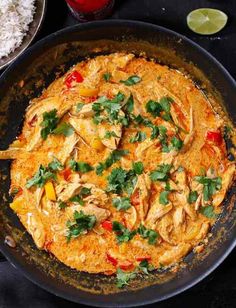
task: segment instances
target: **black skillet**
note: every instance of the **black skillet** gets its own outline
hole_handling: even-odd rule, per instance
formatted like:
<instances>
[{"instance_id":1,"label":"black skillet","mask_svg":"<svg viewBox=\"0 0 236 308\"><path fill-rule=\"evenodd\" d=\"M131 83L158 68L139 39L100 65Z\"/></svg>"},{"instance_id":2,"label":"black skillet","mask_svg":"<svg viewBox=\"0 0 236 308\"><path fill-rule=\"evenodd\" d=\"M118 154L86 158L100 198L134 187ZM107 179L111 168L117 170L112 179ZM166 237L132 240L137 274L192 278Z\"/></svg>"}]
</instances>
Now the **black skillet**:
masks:
<instances>
[{"instance_id":1,"label":"black skillet","mask_svg":"<svg viewBox=\"0 0 236 308\"><path fill-rule=\"evenodd\" d=\"M15 61L3 74L0 79L0 99L1 149L6 149L20 131L24 113L30 99L40 94L43 88L51 83L56 75L60 75L73 64L84 58L119 51L133 52L138 55L143 52L150 58L190 75L209 98L216 97L222 104L230 116L232 121L236 121L236 83L225 69L210 54L190 40L174 32L161 27L145 23L122 20L116 21L109 21L97 22L71 27L55 33L38 42ZM192 253L187 256L184 261L184 266L177 274L171 271L155 272L148 277L138 276L125 290L120 290L115 287L115 277L109 277L101 275L92 275L70 269L45 252L38 250L16 216L8 207L11 200L8 194L10 182L9 173L10 161L0 161L0 173L1 179L0 198L1 202L0 213L0 248L5 257L27 277L33 282L52 293L72 301L93 306L125 307L137 305L142 305L163 300L182 292L200 281L210 273L222 262L235 246L236 242L235 209L234 186L230 191L224 205L224 210L212 231L213 235L209 240L209 244L202 254L196 255ZM11 235L16 243L16 248L11 248L3 242L7 234Z\"/></svg>"}]
</instances>

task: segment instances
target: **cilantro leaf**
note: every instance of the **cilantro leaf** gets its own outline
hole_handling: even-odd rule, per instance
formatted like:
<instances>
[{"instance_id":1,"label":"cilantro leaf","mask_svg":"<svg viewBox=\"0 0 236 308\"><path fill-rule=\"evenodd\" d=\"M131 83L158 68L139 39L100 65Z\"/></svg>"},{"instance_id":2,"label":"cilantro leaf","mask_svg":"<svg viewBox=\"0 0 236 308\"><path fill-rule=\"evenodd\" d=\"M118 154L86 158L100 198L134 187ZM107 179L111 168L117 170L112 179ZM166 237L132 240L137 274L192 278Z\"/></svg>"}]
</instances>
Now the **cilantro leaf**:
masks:
<instances>
[{"instance_id":1,"label":"cilantro leaf","mask_svg":"<svg viewBox=\"0 0 236 308\"><path fill-rule=\"evenodd\" d=\"M216 218L217 216L214 212L214 207L211 205L207 205L209 206L201 207L200 209L200 213L208 218Z\"/></svg>"},{"instance_id":2,"label":"cilantro leaf","mask_svg":"<svg viewBox=\"0 0 236 308\"><path fill-rule=\"evenodd\" d=\"M119 136L117 136L117 134L113 131L106 131L104 137L102 138L106 139L110 139L112 137L119 138Z\"/></svg>"},{"instance_id":3,"label":"cilantro leaf","mask_svg":"<svg viewBox=\"0 0 236 308\"><path fill-rule=\"evenodd\" d=\"M94 104L93 102L92 108L95 113L93 119L95 124L99 124L101 122L105 120L107 120L111 123L113 123L118 120L118 118L119 112L122 107L122 106L121 102L124 100L125 96L123 93L119 92L113 99L108 99L107 97L103 96L98 99ZM101 117L101 113L106 110L107 117Z\"/></svg>"},{"instance_id":4,"label":"cilantro leaf","mask_svg":"<svg viewBox=\"0 0 236 308\"><path fill-rule=\"evenodd\" d=\"M125 211L131 207L130 200L128 197L117 197L119 198L114 198L112 202L113 206L119 211L123 210L124 211Z\"/></svg>"},{"instance_id":5,"label":"cilantro leaf","mask_svg":"<svg viewBox=\"0 0 236 308\"><path fill-rule=\"evenodd\" d=\"M69 241L72 239L70 238L75 238L86 232L94 227L96 223L96 216L94 215L85 215L83 211L77 212L79 211L74 211L73 220L68 220L66 224L67 228L67 241Z\"/></svg>"},{"instance_id":6,"label":"cilantro leaf","mask_svg":"<svg viewBox=\"0 0 236 308\"><path fill-rule=\"evenodd\" d=\"M82 187L79 194L81 195L79 196L85 197L83 196L87 196L91 194L91 188L83 187Z\"/></svg>"},{"instance_id":7,"label":"cilantro leaf","mask_svg":"<svg viewBox=\"0 0 236 308\"><path fill-rule=\"evenodd\" d=\"M123 271L119 268L118 268L116 273L117 277L117 287L120 288L125 287L123 286L130 284L128 283L132 278L133 280L136 276L136 273L134 272L127 272Z\"/></svg>"},{"instance_id":8,"label":"cilantro leaf","mask_svg":"<svg viewBox=\"0 0 236 308\"><path fill-rule=\"evenodd\" d=\"M64 202L60 202L59 205L59 209L62 210L66 208L67 206L68 205Z\"/></svg>"},{"instance_id":9,"label":"cilantro leaf","mask_svg":"<svg viewBox=\"0 0 236 308\"><path fill-rule=\"evenodd\" d=\"M161 192L159 197L159 201L161 203L159 204L166 205L169 203L168 196L170 192L167 190L165 190Z\"/></svg>"},{"instance_id":10,"label":"cilantro leaf","mask_svg":"<svg viewBox=\"0 0 236 308\"><path fill-rule=\"evenodd\" d=\"M53 171L58 171L63 169L63 165L61 163L58 159L54 157L52 163L51 161L48 165L48 168Z\"/></svg>"},{"instance_id":11,"label":"cilantro leaf","mask_svg":"<svg viewBox=\"0 0 236 308\"><path fill-rule=\"evenodd\" d=\"M141 81L141 77L140 77L136 75L134 75L130 76L127 80L121 80L120 83L123 83L127 86L131 86L136 84L140 82Z\"/></svg>"},{"instance_id":12,"label":"cilantro leaf","mask_svg":"<svg viewBox=\"0 0 236 308\"><path fill-rule=\"evenodd\" d=\"M197 191L190 191L188 198L188 203L191 203L189 204L195 203L198 197L198 195Z\"/></svg>"},{"instance_id":13,"label":"cilantro leaf","mask_svg":"<svg viewBox=\"0 0 236 308\"><path fill-rule=\"evenodd\" d=\"M133 165L133 169L135 173L139 175L143 173L144 167L142 162L134 162Z\"/></svg>"},{"instance_id":14,"label":"cilantro leaf","mask_svg":"<svg viewBox=\"0 0 236 308\"><path fill-rule=\"evenodd\" d=\"M156 138L157 138L158 134L159 134L159 130L158 126L154 125L152 125L151 128L152 130L150 138L152 140Z\"/></svg>"},{"instance_id":15,"label":"cilantro leaf","mask_svg":"<svg viewBox=\"0 0 236 308\"><path fill-rule=\"evenodd\" d=\"M133 96L131 93L127 101L124 109L129 113L133 113L132 112L134 108L134 103Z\"/></svg>"},{"instance_id":16,"label":"cilantro leaf","mask_svg":"<svg viewBox=\"0 0 236 308\"><path fill-rule=\"evenodd\" d=\"M112 166L115 162L119 161L122 157L128 154L130 152L127 150L114 150L108 157L105 161L106 162L100 162L96 168L96 171L97 175L102 175L103 171L107 169Z\"/></svg>"},{"instance_id":17,"label":"cilantro leaf","mask_svg":"<svg viewBox=\"0 0 236 308\"><path fill-rule=\"evenodd\" d=\"M78 195L71 197L69 200L69 201L75 203L79 203L82 207L84 204L84 202L80 195Z\"/></svg>"},{"instance_id":18,"label":"cilantro leaf","mask_svg":"<svg viewBox=\"0 0 236 308\"><path fill-rule=\"evenodd\" d=\"M150 173L150 177L152 181L164 181L168 180L172 166L171 164L162 164L158 166L158 168Z\"/></svg>"},{"instance_id":19,"label":"cilantro leaf","mask_svg":"<svg viewBox=\"0 0 236 308\"><path fill-rule=\"evenodd\" d=\"M93 170L94 168L87 163L83 162L76 162L76 161L72 159L69 161L69 165L72 170L77 172L86 173Z\"/></svg>"},{"instance_id":20,"label":"cilantro leaf","mask_svg":"<svg viewBox=\"0 0 236 308\"><path fill-rule=\"evenodd\" d=\"M83 107L85 104L83 103L78 103L76 106L76 110L77 112L81 111Z\"/></svg>"},{"instance_id":21,"label":"cilantro leaf","mask_svg":"<svg viewBox=\"0 0 236 308\"><path fill-rule=\"evenodd\" d=\"M109 82L109 81L111 77L111 73L104 73L103 75L103 79L107 82Z\"/></svg>"},{"instance_id":22,"label":"cilantro leaf","mask_svg":"<svg viewBox=\"0 0 236 308\"><path fill-rule=\"evenodd\" d=\"M212 197L215 192L216 194L216 191L221 189L222 185L222 179L221 177L209 178L205 176L196 176L195 179L198 182L202 184L203 184L203 195L204 201L209 201Z\"/></svg>"},{"instance_id":23,"label":"cilantro leaf","mask_svg":"<svg viewBox=\"0 0 236 308\"><path fill-rule=\"evenodd\" d=\"M160 100L160 104L162 108L162 110L166 112L167 113L171 112L170 111L170 103L174 102L173 101L173 99L169 97L162 97Z\"/></svg>"},{"instance_id":24,"label":"cilantro leaf","mask_svg":"<svg viewBox=\"0 0 236 308\"><path fill-rule=\"evenodd\" d=\"M156 241L159 235L156 231L151 229L147 229L144 225L140 224L139 229L138 227L137 232L142 238L147 239L148 239L148 243L151 245L155 245L156 243Z\"/></svg>"},{"instance_id":25,"label":"cilantro leaf","mask_svg":"<svg viewBox=\"0 0 236 308\"><path fill-rule=\"evenodd\" d=\"M160 116L161 110L162 112L162 108L161 104L155 101L151 100L150 99L146 105L146 111L151 114L154 118L158 116Z\"/></svg>"},{"instance_id":26,"label":"cilantro leaf","mask_svg":"<svg viewBox=\"0 0 236 308\"><path fill-rule=\"evenodd\" d=\"M84 204L83 197L85 197L91 194L91 189L84 187L82 187L79 193L78 195L77 193L77 195L70 198L69 201L76 203L78 203L83 206Z\"/></svg>"},{"instance_id":27,"label":"cilantro leaf","mask_svg":"<svg viewBox=\"0 0 236 308\"><path fill-rule=\"evenodd\" d=\"M140 142L144 141L146 138L146 133L141 131L138 131L135 136L131 137L130 140L131 143Z\"/></svg>"},{"instance_id":28,"label":"cilantro leaf","mask_svg":"<svg viewBox=\"0 0 236 308\"><path fill-rule=\"evenodd\" d=\"M174 148L178 150L179 150L181 149L183 145L183 141L178 138L175 136L171 139L171 143L173 147Z\"/></svg>"},{"instance_id":29,"label":"cilantro leaf","mask_svg":"<svg viewBox=\"0 0 236 308\"><path fill-rule=\"evenodd\" d=\"M58 110L54 109L48 112L44 112L43 115L43 120L40 124L41 128L42 127L41 131L41 135L42 139L46 140L49 134L51 134L56 127L58 123L59 119L57 116L57 111Z\"/></svg>"},{"instance_id":30,"label":"cilantro leaf","mask_svg":"<svg viewBox=\"0 0 236 308\"><path fill-rule=\"evenodd\" d=\"M74 130L74 128L69 124L65 122L60 123L55 129L54 129L52 133L58 135L65 135L63 136L67 137L73 134Z\"/></svg>"},{"instance_id":31,"label":"cilantro leaf","mask_svg":"<svg viewBox=\"0 0 236 308\"><path fill-rule=\"evenodd\" d=\"M149 272L153 271L155 269L153 265L149 264L148 260L144 260L140 262L139 267L139 268L144 274L149 275Z\"/></svg>"},{"instance_id":32,"label":"cilantro leaf","mask_svg":"<svg viewBox=\"0 0 236 308\"><path fill-rule=\"evenodd\" d=\"M107 191L110 192L120 193L122 190L125 184L126 179L127 175L127 173L124 169L120 168L115 168L115 170L114 168L108 177L107 176L108 182L108 186Z\"/></svg>"},{"instance_id":33,"label":"cilantro leaf","mask_svg":"<svg viewBox=\"0 0 236 308\"><path fill-rule=\"evenodd\" d=\"M107 176L108 182L107 192L121 193L123 189L125 191L130 195L131 195L135 186L137 181L137 177L133 170L131 170L127 171L121 168L115 168L115 170L114 168L108 177Z\"/></svg>"},{"instance_id":34,"label":"cilantro leaf","mask_svg":"<svg viewBox=\"0 0 236 308\"><path fill-rule=\"evenodd\" d=\"M47 181L51 179L55 180L56 179L56 175L51 171L50 170L49 168L42 165L40 165L39 169L33 177L27 181L26 186L28 189L32 187L32 186L43 187Z\"/></svg>"},{"instance_id":35,"label":"cilantro leaf","mask_svg":"<svg viewBox=\"0 0 236 308\"><path fill-rule=\"evenodd\" d=\"M118 244L120 244L124 242L127 242L133 239L133 238L136 234L136 232L135 230L131 231L128 229L122 224L117 221L113 221L112 224L112 230L116 233L116 237Z\"/></svg>"}]
</instances>

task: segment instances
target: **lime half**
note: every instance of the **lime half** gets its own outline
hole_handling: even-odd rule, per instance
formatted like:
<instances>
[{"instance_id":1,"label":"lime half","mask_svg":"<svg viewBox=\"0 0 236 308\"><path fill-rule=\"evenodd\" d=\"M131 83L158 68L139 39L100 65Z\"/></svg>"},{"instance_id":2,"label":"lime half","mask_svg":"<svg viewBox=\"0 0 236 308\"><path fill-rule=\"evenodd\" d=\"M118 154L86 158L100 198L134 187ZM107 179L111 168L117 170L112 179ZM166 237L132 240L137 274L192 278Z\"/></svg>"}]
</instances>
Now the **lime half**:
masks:
<instances>
[{"instance_id":1,"label":"lime half","mask_svg":"<svg viewBox=\"0 0 236 308\"><path fill-rule=\"evenodd\" d=\"M219 10L210 8L202 8L194 10L188 14L187 19L187 24L190 29L194 32L200 34L207 35L214 34L218 32L223 29L226 24L228 19L227 15L223 12Z\"/></svg>"}]
</instances>

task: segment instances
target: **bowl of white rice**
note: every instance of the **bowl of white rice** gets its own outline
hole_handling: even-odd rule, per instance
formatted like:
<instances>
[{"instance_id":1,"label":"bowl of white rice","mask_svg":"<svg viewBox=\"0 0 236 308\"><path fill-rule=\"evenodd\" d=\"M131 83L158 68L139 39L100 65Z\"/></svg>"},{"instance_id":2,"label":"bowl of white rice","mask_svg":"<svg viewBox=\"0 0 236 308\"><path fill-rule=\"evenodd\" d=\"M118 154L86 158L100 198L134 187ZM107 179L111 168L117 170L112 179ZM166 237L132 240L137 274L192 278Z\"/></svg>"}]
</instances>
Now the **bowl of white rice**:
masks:
<instances>
[{"instance_id":1,"label":"bowl of white rice","mask_svg":"<svg viewBox=\"0 0 236 308\"><path fill-rule=\"evenodd\" d=\"M0 0L0 70L7 66L19 56L30 44L33 40L40 28L42 24L46 10L46 0Z\"/></svg>"}]
</instances>

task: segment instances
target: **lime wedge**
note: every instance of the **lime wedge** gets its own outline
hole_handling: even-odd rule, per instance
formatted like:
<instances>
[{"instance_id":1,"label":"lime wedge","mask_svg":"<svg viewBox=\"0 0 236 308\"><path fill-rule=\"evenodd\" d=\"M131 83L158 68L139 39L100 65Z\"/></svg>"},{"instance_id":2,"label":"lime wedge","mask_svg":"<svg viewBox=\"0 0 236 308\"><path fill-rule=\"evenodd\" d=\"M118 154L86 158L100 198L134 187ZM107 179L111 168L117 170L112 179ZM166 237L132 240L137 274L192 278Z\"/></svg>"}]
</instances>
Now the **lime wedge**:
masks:
<instances>
[{"instance_id":1,"label":"lime wedge","mask_svg":"<svg viewBox=\"0 0 236 308\"><path fill-rule=\"evenodd\" d=\"M226 14L220 10L208 8L202 8L191 11L188 15L187 18L187 24L190 29L194 32L199 34L206 35L214 34L218 32L223 29L227 22L228 18Z\"/></svg>"}]
</instances>

